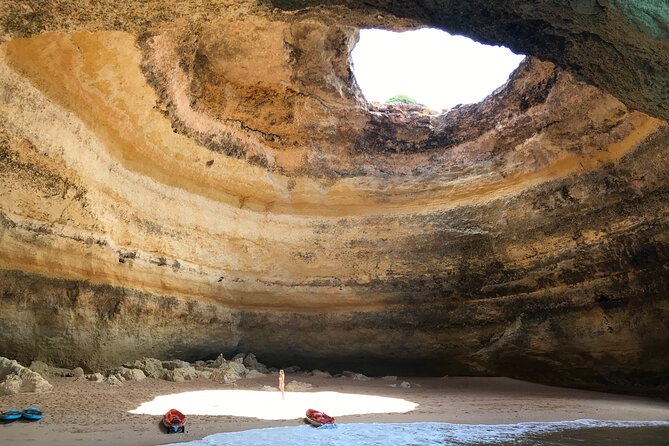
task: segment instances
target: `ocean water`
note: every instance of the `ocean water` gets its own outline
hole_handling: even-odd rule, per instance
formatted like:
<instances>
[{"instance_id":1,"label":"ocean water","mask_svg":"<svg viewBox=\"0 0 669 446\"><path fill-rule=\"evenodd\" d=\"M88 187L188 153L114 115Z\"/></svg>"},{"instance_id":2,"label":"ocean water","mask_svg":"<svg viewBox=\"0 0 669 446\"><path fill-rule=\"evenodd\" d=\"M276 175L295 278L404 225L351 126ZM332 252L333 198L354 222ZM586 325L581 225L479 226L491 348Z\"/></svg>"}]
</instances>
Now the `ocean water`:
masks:
<instances>
[{"instance_id":1,"label":"ocean water","mask_svg":"<svg viewBox=\"0 0 669 446\"><path fill-rule=\"evenodd\" d=\"M620 421L576 420L577 421L483 425L454 424L444 423L393 423L341 424L332 429L324 429L307 426L284 427L215 434L196 441L175 444L181 446L261 446L276 445L297 446L301 445L318 446L375 446L380 445L411 446L517 445L521 446L540 445L571 446L623 446L632 445L655 446L669 446L669 421L658 421L642 422Z\"/></svg>"}]
</instances>

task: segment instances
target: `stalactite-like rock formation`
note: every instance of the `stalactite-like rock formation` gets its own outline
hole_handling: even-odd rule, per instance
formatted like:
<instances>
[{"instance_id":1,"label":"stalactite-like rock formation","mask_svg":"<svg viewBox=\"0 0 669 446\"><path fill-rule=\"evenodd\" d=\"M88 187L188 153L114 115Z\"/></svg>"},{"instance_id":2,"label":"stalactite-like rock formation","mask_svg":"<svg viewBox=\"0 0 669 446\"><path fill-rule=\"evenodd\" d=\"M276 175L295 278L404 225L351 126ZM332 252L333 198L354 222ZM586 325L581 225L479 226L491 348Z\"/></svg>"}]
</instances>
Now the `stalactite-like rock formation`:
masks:
<instances>
[{"instance_id":1,"label":"stalactite-like rock formation","mask_svg":"<svg viewBox=\"0 0 669 446\"><path fill-rule=\"evenodd\" d=\"M0 356L91 368L118 364L143 356L200 359L223 352L252 351L269 363L355 369L369 373L504 375L549 383L666 396L669 367L669 259L667 79L667 11L644 3L624 9L617 2L549 1L490 6L488 2L443 1L421 10L411 2L366 2L366 9L346 4L319 6L314 2L95 3L19 1L0 7L3 35L0 54ZM360 25L404 29L425 23L525 51L529 56L500 91L481 102L434 115L418 108L366 104L355 82L348 59Z\"/></svg>"}]
</instances>

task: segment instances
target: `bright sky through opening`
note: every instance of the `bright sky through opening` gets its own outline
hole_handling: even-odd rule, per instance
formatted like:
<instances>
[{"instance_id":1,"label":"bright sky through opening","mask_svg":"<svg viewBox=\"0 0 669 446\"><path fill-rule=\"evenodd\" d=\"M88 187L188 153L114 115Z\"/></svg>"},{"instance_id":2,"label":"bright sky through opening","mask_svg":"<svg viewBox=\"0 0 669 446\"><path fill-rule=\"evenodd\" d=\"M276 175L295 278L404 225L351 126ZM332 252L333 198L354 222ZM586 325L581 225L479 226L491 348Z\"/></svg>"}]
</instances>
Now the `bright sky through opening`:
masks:
<instances>
[{"instance_id":1,"label":"bright sky through opening","mask_svg":"<svg viewBox=\"0 0 669 446\"><path fill-rule=\"evenodd\" d=\"M395 95L406 95L433 110L449 109L456 105L479 102L506 82L511 72L517 68L524 56L512 53L508 48L484 45L462 36L454 36L439 30L426 28L418 30L399 33L384 30L370 29L360 30L360 39L352 52L354 75L366 99L383 103Z\"/></svg>"}]
</instances>

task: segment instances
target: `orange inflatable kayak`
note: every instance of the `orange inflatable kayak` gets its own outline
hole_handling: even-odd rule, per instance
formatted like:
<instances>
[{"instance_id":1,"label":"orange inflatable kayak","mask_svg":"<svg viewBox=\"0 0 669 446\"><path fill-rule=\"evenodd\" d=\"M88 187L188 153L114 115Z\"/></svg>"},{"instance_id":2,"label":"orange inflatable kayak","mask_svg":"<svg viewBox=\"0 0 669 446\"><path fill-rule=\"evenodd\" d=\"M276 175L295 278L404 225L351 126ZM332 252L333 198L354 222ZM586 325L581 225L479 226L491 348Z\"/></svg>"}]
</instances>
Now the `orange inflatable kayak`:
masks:
<instances>
[{"instance_id":1,"label":"orange inflatable kayak","mask_svg":"<svg viewBox=\"0 0 669 446\"><path fill-rule=\"evenodd\" d=\"M167 429L167 433L176 433L180 432L185 433L185 427L187 420L186 416L182 413L175 409L170 409L163 417L162 423Z\"/></svg>"},{"instance_id":2,"label":"orange inflatable kayak","mask_svg":"<svg viewBox=\"0 0 669 446\"><path fill-rule=\"evenodd\" d=\"M334 424L335 418L328 415L322 412L312 409L308 409L306 413L306 419L311 425L318 426L330 424Z\"/></svg>"}]
</instances>

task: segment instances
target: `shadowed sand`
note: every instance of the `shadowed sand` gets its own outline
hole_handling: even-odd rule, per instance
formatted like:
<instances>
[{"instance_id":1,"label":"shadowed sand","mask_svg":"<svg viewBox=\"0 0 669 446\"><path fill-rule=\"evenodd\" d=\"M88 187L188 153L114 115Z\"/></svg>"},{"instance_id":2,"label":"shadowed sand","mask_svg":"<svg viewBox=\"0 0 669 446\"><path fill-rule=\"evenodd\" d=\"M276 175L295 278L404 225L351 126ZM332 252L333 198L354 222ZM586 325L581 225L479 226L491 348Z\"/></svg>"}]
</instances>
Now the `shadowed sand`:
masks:
<instances>
[{"instance_id":1,"label":"shadowed sand","mask_svg":"<svg viewBox=\"0 0 669 446\"><path fill-rule=\"evenodd\" d=\"M52 379L54 391L43 394L23 394L0 397L0 408L4 410L34 405L44 409L45 419L35 423L17 422L0 426L0 436L3 444L20 445L51 445L70 444L103 445L153 445L198 439L214 433L277 426L301 425L301 419L268 421L231 415L189 415L188 433L168 435L159 427L160 416L129 413L159 396L216 389L219 405L234 404L234 394L230 393L230 401L225 401L225 390L261 390L263 385L277 385L277 375L259 379L238 381L236 386L218 384L205 380L176 383L152 379L115 386L67 378ZM669 403L658 400L544 386L503 378L400 378L397 382L380 380L358 381L347 378L319 378L298 374L287 375L287 382L293 379L313 384L312 392L333 392L394 398L418 404L415 410L404 413L382 413L338 416L337 423L386 422L436 422L492 424L537 421L558 421L582 419L617 420L669 420ZM398 387L403 380L412 384L410 389ZM287 403L297 394L287 392Z\"/></svg>"}]
</instances>

